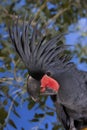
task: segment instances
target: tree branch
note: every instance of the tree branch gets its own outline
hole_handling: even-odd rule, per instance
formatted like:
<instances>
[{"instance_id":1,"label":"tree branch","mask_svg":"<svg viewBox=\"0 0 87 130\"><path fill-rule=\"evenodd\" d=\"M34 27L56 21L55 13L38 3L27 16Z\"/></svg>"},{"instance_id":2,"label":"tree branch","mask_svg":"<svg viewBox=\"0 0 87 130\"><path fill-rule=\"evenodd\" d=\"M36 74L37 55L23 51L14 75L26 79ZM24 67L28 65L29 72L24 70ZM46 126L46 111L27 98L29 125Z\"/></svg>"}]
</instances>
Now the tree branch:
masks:
<instances>
[{"instance_id":1,"label":"tree branch","mask_svg":"<svg viewBox=\"0 0 87 130\"><path fill-rule=\"evenodd\" d=\"M59 12L50 19L46 22L48 23L45 23L44 27L47 27L52 21L56 21L57 18L61 15L68 10L69 10L70 7L69 7L67 8L66 8L59 10Z\"/></svg>"},{"instance_id":2,"label":"tree branch","mask_svg":"<svg viewBox=\"0 0 87 130\"><path fill-rule=\"evenodd\" d=\"M35 20L39 17L37 16L40 16L40 12L46 7L46 4L48 0L45 0L45 1L41 7L39 7L39 9L35 16L34 20Z\"/></svg>"}]
</instances>

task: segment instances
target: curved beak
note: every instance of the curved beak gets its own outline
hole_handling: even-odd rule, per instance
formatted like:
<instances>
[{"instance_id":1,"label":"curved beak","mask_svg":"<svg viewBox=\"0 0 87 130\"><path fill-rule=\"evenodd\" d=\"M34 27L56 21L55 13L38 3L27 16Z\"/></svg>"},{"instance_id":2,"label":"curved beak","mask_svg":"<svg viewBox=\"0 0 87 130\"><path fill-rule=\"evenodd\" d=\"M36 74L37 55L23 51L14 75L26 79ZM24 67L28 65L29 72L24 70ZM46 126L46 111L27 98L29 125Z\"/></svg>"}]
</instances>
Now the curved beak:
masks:
<instances>
[{"instance_id":1,"label":"curved beak","mask_svg":"<svg viewBox=\"0 0 87 130\"><path fill-rule=\"evenodd\" d=\"M39 97L35 97L31 96L32 100L35 102L39 102L40 101Z\"/></svg>"}]
</instances>

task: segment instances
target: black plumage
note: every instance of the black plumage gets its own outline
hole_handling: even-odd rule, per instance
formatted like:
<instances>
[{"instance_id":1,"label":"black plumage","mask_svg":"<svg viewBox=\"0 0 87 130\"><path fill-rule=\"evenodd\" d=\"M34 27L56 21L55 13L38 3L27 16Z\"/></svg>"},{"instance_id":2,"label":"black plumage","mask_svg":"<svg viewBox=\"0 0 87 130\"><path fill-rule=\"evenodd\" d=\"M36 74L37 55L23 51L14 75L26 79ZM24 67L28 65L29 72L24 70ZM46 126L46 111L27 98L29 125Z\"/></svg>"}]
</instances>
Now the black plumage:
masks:
<instances>
[{"instance_id":1,"label":"black plumage","mask_svg":"<svg viewBox=\"0 0 87 130\"><path fill-rule=\"evenodd\" d=\"M61 34L54 37L50 40L48 41L45 39L47 38L42 36L41 31L38 27L39 22L33 28L32 35L30 35L30 31L31 25L32 20L31 19L27 25L24 21L23 26L21 32L19 28L18 19L15 24L13 26L9 31L11 39L14 44L16 50L19 55L26 66L28 70L31 77L32 78L28 78L28 91L31 95L31 96L35 98L38 97L38 93L35 97L35 92L36 90L39 94L38 87L40 90L40 81L44 74L49 74L53 78L60 84L60 88L57 94L52 96L52 98L55 104L57 113L59 118L66 130L70 129L71 130L79 130L79 129L87 126L87 78L87 72L84 72L77 69L75 65L68 60L67 60L68 55L65 55L63 52L69 47L67 46L62 44L61 46L59 43L61 39L61 37L65 34ZM61 57L61 53L62 55L63 53L62 58Z\"/></svg>"}]
</instances>

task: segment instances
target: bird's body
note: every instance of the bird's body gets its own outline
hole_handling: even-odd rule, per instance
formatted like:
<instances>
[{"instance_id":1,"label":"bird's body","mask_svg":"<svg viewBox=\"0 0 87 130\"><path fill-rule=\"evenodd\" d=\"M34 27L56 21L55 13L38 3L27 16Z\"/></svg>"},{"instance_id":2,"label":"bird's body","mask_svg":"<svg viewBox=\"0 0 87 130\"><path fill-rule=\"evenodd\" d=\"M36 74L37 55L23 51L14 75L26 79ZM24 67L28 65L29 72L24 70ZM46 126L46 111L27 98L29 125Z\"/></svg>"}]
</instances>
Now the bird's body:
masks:
<instances>
[{"instance_id":1,"label":"bird's body","mask_svg":"<svg viewBox=\"0 0 87 130\"><path fill-rule=\"evenodd\" d=\"M58 84L55 83L55 91L58 90L57 94L54 92L52 96L51 96L55 104L57 113L59 118L63 125L66 130L70 129L71 130L79 130L82 128L87 127L87 72L84 72L77 69L75 65L68 60L67 61L67 56L63 55L65 56L62 59L60 55L61 54L67 49L67 46L58 44L61 38L62 34L57 36L56 36L47 42L46 40L45 42L45 38L41 38L41 33L38 37L37 29L37 25L33 28L33 32L31 38L29 37L29 33L30 23L26 25L24 22L22 32L21 34L18 28L18 21L17 21L13 28L10 31L10 36L15 46L16 50L28 69L29 73L31 76L31 78L28 78L28 92L35 98L36 98L38 94L35 97L35 91L37 91L39 87L40 90L41 80L45 74L49 76L49 80L50 82L52 77ZM49 81L46 87L51 88L51 86L49 86ZM43 89L45 92L45 87ZM60 87L58 85L59 83ZM38 40L38 45L37 43ZM55 102L54 100L55 97Z\"/></svg>"},{"instance_id":2,"label":"bird's body","mask_svg":"<svg viewBox=\"0 0 87 130\"><path fill-rule=\"evenodd\" d=\"M73 64L71 68L72 69L70 69L65 73L60 74L60 76L56 76L59 84L61 85L59 86L61 86L57 95L57 103L61 105L62 109L64 109L65 114L66 112L68 122L67 123L68 128L70 127L70 123L68 123L72 120L70 119L73 119L74 123L75 126L79 128L78 129L84 126L85 127L87 127L87 82L86 84L87 77L86 79L87 73L85 72L81 72L83 71L77 70L77 69ZM59 116L60 114L60 108L59 110L57 109L59 111L58 114ZM65 119L65 124L64 122L62 122L66 125L66 120ZM64 116L62 117L63 119L64 121Z\"/></svg>"}]
</instances>

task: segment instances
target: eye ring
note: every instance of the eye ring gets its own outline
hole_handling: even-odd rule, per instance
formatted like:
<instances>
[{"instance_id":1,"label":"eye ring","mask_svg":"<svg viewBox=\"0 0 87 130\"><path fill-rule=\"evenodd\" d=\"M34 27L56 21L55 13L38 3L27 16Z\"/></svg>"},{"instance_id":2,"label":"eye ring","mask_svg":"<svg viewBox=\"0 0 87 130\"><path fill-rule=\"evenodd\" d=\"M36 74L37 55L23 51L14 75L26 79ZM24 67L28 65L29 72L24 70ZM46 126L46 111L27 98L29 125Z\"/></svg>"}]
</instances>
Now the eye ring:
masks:
<instances>
[{"instance_id":1,"label":"eye ring","mask_svg":"<svg viewBox=\"0 0 87 130\"><path fill-rule=\"evenodd\" d=\"M49 70L46 74L49 76L51 76L51 72Z\"/></svg>"}]
</instances>

